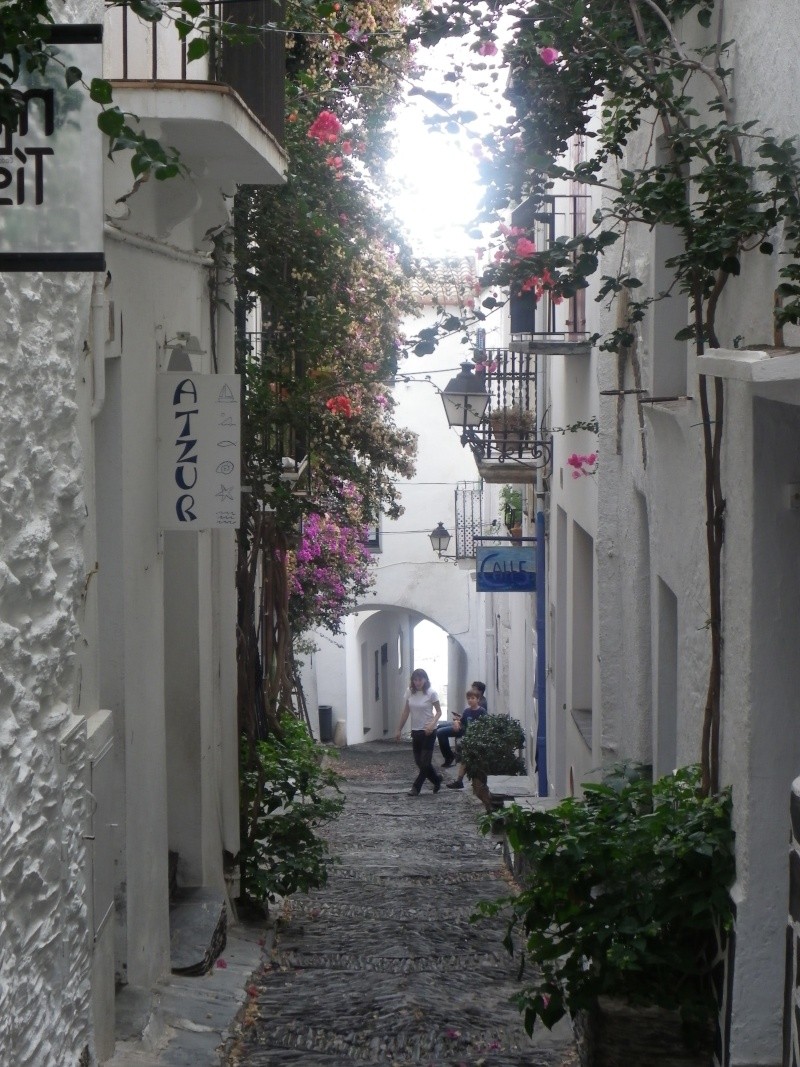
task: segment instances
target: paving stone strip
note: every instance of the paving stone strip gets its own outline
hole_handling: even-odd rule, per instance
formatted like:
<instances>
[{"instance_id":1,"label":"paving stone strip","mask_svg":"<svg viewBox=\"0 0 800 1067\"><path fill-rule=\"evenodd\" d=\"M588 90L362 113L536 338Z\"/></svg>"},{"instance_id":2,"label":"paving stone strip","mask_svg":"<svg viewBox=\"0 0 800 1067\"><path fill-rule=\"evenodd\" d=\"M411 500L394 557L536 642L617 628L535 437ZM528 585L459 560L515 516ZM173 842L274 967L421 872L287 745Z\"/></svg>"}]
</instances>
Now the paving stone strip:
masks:
<instances>
[{"instance_id":1,"label":"paving stone strip","mask_svg":"<svg viewBox=\"0 0 800 1067\"><path fill-rule=\"evenodd\" d=\"M406 795L415 772L409 743L373 742L343 750L338 768L345 777L346 810L324 833L338 859L325 888L287 900L278 918L268 958L252 979L249 1002L235 1023L222 1060L229 1067L331 1067L353 1063L374 1067L474 1067L571 1067L578 1062L569 1026L563 1023L552 1032L541 1029L530 1040L510 999L517 988L516 965L502 946L503 919L469 922L475 901L503 896L511 885L498 839L482 836L476 826L483 808L469 790L432 793L427 783L419 797Z\"/></svg>"}]
</instances>

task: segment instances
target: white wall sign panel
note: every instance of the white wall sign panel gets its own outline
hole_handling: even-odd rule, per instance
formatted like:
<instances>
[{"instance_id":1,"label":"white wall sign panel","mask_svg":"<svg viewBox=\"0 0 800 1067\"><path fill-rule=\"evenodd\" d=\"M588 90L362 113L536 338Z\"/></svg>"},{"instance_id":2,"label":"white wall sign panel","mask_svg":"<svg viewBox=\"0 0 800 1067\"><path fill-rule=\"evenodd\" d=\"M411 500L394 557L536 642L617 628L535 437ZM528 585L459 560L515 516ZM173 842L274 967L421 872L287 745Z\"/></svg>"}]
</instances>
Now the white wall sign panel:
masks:
<instances>
[{"instance_id":1,"label":"white wall sign panel","mask_svg":"<svg viewBox=\"0 0 800 1067\"><path fill-rule=\"evenodd\" d=\"M167 372L159 375L157 386L158 426L159 528L167 530L196 530L239 526L241 478L240 455L240 377L236 375L207 375L182 372Z\"/></svg>"}]
</instances>

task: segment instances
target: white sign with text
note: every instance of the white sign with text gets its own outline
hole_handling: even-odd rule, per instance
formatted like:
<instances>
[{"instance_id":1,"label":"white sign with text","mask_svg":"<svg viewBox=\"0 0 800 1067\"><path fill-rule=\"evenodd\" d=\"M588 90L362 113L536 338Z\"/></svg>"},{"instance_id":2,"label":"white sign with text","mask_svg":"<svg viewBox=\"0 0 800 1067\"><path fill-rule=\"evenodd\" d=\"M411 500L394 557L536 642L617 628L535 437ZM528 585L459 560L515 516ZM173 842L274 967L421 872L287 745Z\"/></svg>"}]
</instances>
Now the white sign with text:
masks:
<instances>
[{"instance_id":1,"label":"white sign with text","mask_svg":"<svg viewBox=\"0 0 800 1067\"><path fill-rule=\"evenodd\" d=\"M241 476L240 457L240 377L236 375L208 375L185 372L167 372L158 375L157 392L158 430L159 528L166 530L195 530L239 526L240 517Z\"/></svg>"}]
</instances>

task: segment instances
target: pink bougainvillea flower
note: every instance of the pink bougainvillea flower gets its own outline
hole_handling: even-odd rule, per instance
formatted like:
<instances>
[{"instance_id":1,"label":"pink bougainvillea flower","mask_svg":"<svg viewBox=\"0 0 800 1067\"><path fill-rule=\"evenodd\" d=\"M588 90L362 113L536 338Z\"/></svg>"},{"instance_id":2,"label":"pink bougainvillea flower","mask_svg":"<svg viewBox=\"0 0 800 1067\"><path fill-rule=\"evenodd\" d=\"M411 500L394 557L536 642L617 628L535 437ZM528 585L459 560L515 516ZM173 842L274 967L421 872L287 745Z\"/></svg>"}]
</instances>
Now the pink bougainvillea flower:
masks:
<instances>
[{"instance_id":1,"label":"pink bougainvillea flower","mask_svg":"<svg viewBox=\"0 0 800 1067\"><path fill-rule=\"evenodd\" d=\"M342 124L334 114L326 110L322 110L309 128L308 135L310 138L315 139L320 143L332 143L336 141L342 129Z\"/></svg>"},{"instance_id":2,"label":"pink bougainvillea flower","mask_svg":"<svg viewBox=\"0 0 800 1067\"><path fill-rule=\"evenodd\" d=\"M385 408L388 404L388 400L386 396L380 394L375 398L376 402L380 407Z\"/></svg>"},{"instance_id":3,"label":"pink bougainvillea flower","mask_svg":"<svg viewBox=\"0 0 800 1067\"><path fill-rule=\"evenodd\" d=\"M215 961L215 966L220 969L226 969L228 965L225 959L220 957Z\"/></svg>"},{"instance_id":4,"label":"pink bougainvillea flower","mask_svg":"<svg viewBox=\"0 0 800 1067\"><path fill-rule=\"evenodd\" d=\"M497 54L498 50L496 43L491 40L482 41L478 49L479 54L483 56L493 56Z\"/></svg>"},{"instance_id":5,"label":"pink bougainvillea flower","mask_svg":"<svg viewBox=\"0 0 800 1067\"><path fill-rule=\"evenodd\" d=\"M251 997L255 997L258 995L259 991L257 986L253 984L247 986L247 992Z\"/></svg>"},{"instance_id":6,"label":"pink bougainvillea flower","mask_svg":"<svg viewBox=\"0 0 800 1067\"><path fill-rule=\"evenodd\" d=\"M560 53L557 49L550 47L544 47L539 50L539 55L541 59L546 65L551 66L555 64L560 57Z\"/></svg>"},{"instance_id":7,"label":"pink bougainvillea flower","mask_svg":"<svg viewBox=\"0 0 800 1067\"><path fill-rule=\"evenodd\" d=\"M536 245L526 237L519 237L513 250L517 256L522 258L536 254Z\"/></svg>"},{"instance_id":8,"label":"pink bougainvillea flower","mask_svg":"<svg viewBox=\"0 0 800 1067\"><path fill-rule=\"evenodd\" d=\"M378 364L375 362L363 362L363 370L368 373L374 373L378 368Z\"/></svg>"},{"instance_id":9,"label":"pink bougainvillea flower","mask_svg":"<svg viewBox=\"0 0 800 1067\"><path fill-rule=\"evenodd\" d=\"M346 140L342 142L340 147L343 154L348 155L352 154L353 150L353 146L351 140Z\"/></svg>"}]
</instances>

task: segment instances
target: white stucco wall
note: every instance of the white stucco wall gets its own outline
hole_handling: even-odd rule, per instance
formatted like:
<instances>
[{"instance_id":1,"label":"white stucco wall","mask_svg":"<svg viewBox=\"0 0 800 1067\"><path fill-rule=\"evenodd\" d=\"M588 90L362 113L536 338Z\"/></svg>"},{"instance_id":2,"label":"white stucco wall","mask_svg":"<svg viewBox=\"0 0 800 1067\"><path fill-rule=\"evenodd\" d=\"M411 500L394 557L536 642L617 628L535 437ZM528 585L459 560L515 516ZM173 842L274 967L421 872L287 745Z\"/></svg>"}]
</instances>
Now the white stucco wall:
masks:
<instances>
[{"instance_id":1,"label":"white stucco wall","mask_svg":"<svg viewBox=\"0 0 800 1067\"><path fill-rule=\"evenodd\" d=\"M732 786L737 839L736 948L731 1029L731 1065L780 1063L786 905L788 890L786 846L791 782L797 774L796 714L797 572L798 529L787 503L788 486L800 481L797 447L799 390L795 382L759 386L726 379L722 482L726 503L723 560L723 681L721 728L722 782ZM687 391L694 399L644 406L642 428L635 398L602 398L597 543L603 758L615 754L654 762L657 774L698 759L710 653L701 424L696 369L687 353ZM734 38L736 118L756 118L780 137L797 135L797 86L791 72L795 50L786 41L786 26L797 24L795 5L781 0L755 7L743 0L726 3L723 39ZM759 345L773 342L772 301L780 258L752 253L744 257L741 278L731 278L720 301L716 323L721 345ZM670 343L651 320L639 337L642 382L636 382L630 359L620 378L615 357L600 357L599 386L604 389L641 387L658 392L652 366ZM631 273L654 285L657 250L653 233L630 233L625 252ZM692 18L684 29L690 37L701 32ZM785 343L797 344L797 330L788 328ZM641 147L634 144L628 158L633 164Z\"/></svg>"},{"instance_id":2,"label":"white stucco wall","mask_svg":"<svg viewBox=\"0 0 800 1067\"><path fill-rule=\"evenodd\" d=\"M73 717L78 605L86 573L81 544L85 507L81 494L83 462L77 434L79 394L86 365L84 350L92 278L81 274L5 274L0 279L0 379L3 383L4 410L0 448L0 695L0 749L4 768L0 786L0 1063L73 1065L90 1045L90 967L84 836L88 827L85 724ZM71 0L58 15L64 21L90 21L101 16L102 4Z\"/></svg>"}]
</instances>

